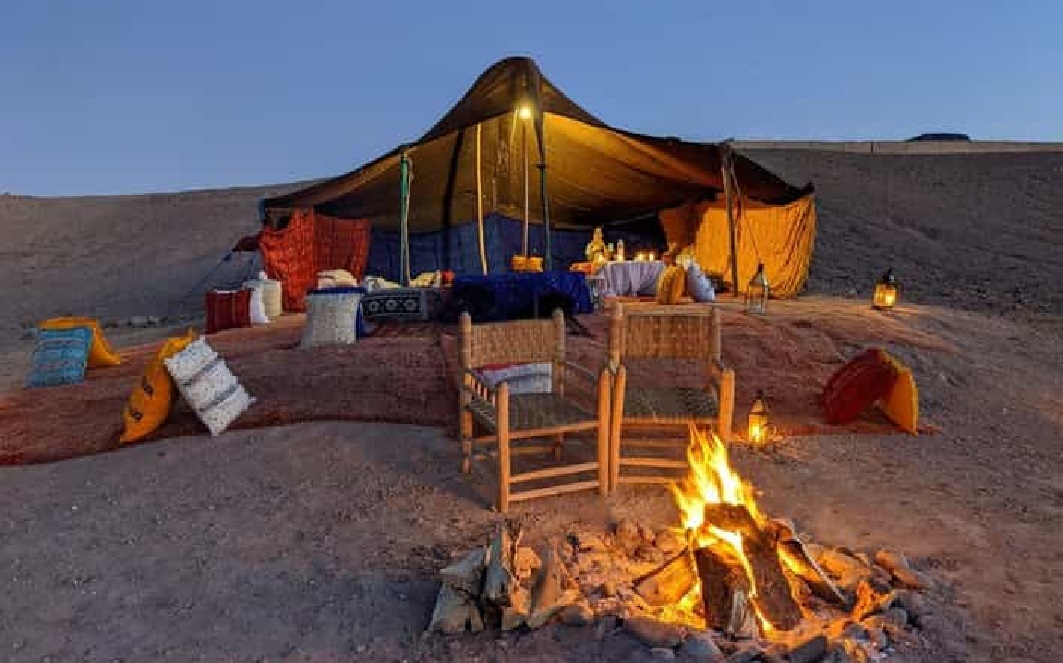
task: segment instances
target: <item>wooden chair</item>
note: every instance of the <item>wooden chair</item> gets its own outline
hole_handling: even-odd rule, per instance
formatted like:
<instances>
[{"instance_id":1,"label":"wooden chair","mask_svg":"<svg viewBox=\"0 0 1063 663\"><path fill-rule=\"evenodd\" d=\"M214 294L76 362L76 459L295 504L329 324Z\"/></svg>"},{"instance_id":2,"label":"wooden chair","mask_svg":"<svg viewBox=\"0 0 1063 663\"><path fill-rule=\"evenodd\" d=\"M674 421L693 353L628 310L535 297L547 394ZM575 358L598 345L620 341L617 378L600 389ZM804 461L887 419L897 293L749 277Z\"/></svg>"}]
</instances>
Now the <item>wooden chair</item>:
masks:
<instances>
[{"instance_id":1,"label":"wooden chair","mask_svg":"<svg viewBox=\"0 0 1063 663\"><path fill-rule=\"evenodd\" d=\"M525 320L473 325L468 312L460 315L460 434L463 456L462 472L470 472L473 460L484 455L476 452L478 446L497 446L498 487L497 508L504 514L512 502L594 488L604 496L608 489L608 446L611 375L603 365L599 375L565 360L566 325L563 313L556 309L551 319ZM550 362L552 366L552 391L548 393L512 394L506 381L490 388L476 371L478 367L494 364ZM594 460L514 473L514 456L552 452L555 461L560 461L566 433L596 433ZM514 485L558 479L547 486L514 491ZM530 446L514 444L534 438L551 438L551 443ZM487 434L474 436L474 424ZM589 473L594 473L593 478L578 478Z\"/></svg>"},{"instance_id":2,"label":"wooden chair","mask_svg":"<svg viewBox=\"0 0 1063 663\"><path fill-rule=\"evenodd\" d=\"M615 371L610 438L610 492L621 483L667 483L682 478L688 467L686 456L690 426L712 426L720 438L726 441L730 438L734 408L735 374L722 364L719 313L715 307L702 305L616 305L609 323L609 367ZM632 360L695 360L704 370L703 386L695 388L666 384L647 386L629 386L626 363ZM645 433L652 430L674 433L677 428L681 439L625 436L626 431ZM636 472L621 474L624 467L641 468ZM623 455L623 449L639 450L639 454Z\"/></svg>"}]
</instances>

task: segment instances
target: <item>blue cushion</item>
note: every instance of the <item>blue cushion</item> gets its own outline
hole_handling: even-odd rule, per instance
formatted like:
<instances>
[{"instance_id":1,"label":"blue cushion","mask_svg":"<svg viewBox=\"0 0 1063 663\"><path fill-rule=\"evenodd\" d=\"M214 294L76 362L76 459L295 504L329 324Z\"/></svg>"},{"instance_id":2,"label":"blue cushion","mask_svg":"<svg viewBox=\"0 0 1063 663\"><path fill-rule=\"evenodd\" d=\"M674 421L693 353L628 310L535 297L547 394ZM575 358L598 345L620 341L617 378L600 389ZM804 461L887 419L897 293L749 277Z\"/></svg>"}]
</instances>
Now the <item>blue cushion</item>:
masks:
<instances>
[{"instance_id":1,"label":"blue cushion","mask_svg":"<svg viewBox=\"0 0 1063 663\"><path fill-rule=\"evenodd\" d=\"M94 332L88 327L75 327L66 329L40 329L33 357L31 372L25 384L26 388L46 387L77 383L84 380L89 351Z\"/></svg>"},{"instance_id":2,"label":"blue cushion","mask_svg":"<svg viewBox=\"0 0 1063 663\"><path fill-rule=\"evenodd\" d=\"M715 298L715 292L711 279L704 274L699 265L695 262L691 262L686 272L687 278L687 289L693 299L697 302L712 302Z\"/></svg>"}]
</instances>

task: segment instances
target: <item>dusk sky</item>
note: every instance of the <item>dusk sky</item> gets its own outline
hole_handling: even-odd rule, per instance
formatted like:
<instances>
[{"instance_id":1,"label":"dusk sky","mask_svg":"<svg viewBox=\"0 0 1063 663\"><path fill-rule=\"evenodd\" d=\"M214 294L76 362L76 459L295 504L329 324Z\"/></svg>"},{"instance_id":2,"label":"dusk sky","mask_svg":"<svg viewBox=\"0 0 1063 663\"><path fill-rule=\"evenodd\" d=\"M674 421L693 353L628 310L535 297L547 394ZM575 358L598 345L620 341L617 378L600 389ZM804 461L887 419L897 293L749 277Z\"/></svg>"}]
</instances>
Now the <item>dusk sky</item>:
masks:
<instances>
[{"instance_id":1,"label":"dusk sky","mask_svg":"<svg viewBox=\"0 0 1063 663\"><path fill-rule=\"evenodd\" d=\"M901 139L929 131L962 131L977 139L1063 141L1063 4L1057 1L939 0L764 2L577 0L537 2L309 0L0 0L0 192L39 195L113 194L276 183L340 174L420 135L461 96L485 68L507 55L531 55L550 79L578 103L612 125L640 132L703 140L735 138L824 139Z\"/></svg>"}]
</instances>

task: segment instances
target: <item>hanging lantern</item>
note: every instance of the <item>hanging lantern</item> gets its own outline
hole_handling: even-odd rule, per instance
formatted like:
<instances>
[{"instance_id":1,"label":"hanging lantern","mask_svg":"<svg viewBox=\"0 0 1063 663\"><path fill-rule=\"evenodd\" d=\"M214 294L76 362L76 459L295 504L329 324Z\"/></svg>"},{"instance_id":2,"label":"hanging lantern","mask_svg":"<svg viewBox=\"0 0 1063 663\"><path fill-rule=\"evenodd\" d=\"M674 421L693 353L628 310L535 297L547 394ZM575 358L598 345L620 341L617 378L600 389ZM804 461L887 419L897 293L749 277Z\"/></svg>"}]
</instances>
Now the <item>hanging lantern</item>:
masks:
<instances>
[{"instance_id":1,"label":"hanging lantern","mask_svg":"<svg viewBox=\"0 0 1063 663\"><path fill-rule=\"evenodd\" d=\"M765 442L767 438L768 428L768 412L765 401L763 390L758 389L748 416L748 441L754 444L761 444Z\"/></svg>"},{"instance_id":2,"label":"hanging lantern","mask_svg":"<svg viewBox=\"0 0 1063 663\"><path fill-rule=\"evenodd\" d=\"M770 288L764 272L764 265L759 263L756 272L748 284L746 292L746 312L752 314L765 315L767 303L770 293Z\"/></svg>"},{"instance_id":3,"label":"hanging lantern","mask_svg":"<svg viewBox=\"0 0 1063 663\"><path fill-rule=\"evenodd\" d=\"M888 310L893 308L896 302L898 294L898 286L891 267L882 276L876 285L873 298L873 308L881 310Z\"/></svg>"}]
</instances>

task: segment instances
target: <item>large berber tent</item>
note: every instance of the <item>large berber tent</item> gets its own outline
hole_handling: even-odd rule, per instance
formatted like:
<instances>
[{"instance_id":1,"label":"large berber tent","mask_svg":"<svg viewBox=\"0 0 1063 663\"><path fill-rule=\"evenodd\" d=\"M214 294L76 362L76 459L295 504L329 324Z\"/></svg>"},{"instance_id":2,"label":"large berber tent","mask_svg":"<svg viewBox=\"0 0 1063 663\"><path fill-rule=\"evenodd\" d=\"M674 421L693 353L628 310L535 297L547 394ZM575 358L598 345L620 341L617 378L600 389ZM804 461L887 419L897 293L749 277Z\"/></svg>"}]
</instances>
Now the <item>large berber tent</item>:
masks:
<instances>
[{"instance_id":1,"label":"large berber tent","mask_svg":"<svg viewBox=\"0 0 1063 663\"><path fill-rule=\"evenodd\" d=\"M775 296L793 296L804 286L810 263L816 219L811 184L797 189L725 144L700 143L643 135L612 127L576 104L543 76L533 59L512 56L489 67L455 106L425 134L348 173L260 203L266 232L279 232L293 215L308 214L327 219L332 229L346 221L362 224L371 247L365 260L367 272L403 281L424 270L450 269L460 273L504 272L514 254L540 255L556 270L580 259L593 227L604 226L606 241L653 236L683 246L693 244L701 267L729 285L735 282L732 265L737 264L739 292L762 262Z\"/></svg>"}]
</instances>

